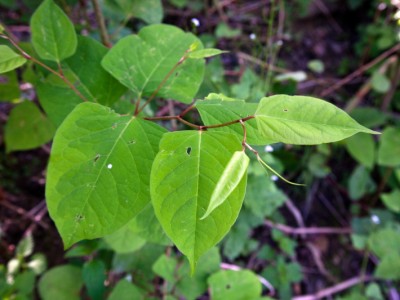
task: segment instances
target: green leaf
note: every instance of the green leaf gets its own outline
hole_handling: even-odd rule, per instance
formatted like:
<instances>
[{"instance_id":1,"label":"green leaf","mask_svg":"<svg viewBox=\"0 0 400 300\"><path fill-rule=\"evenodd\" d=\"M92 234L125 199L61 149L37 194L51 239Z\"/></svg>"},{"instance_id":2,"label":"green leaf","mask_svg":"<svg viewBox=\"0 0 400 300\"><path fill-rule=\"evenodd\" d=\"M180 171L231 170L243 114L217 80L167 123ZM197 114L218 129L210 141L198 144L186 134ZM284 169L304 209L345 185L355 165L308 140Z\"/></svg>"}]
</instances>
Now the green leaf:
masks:
<instances>
[{"instance_id":1,"label":"green leaf","mask_svg":"<svg viewBox=\"0 0 400 300\"><path fill-rule=\"evenodd\" d=\"M241 30L239 29L233 29L230 27L225 23L219 23L215 31L215 35L219 38L232 38L240 36L241 32Z\"/></svg>"},{"instance_id":2,"label":"green leaf","mask_svg":"<svg viewBox=\"0 0 400 300\"><path fill-rule=\"evenodd\" d=\"M235 151L225 168L219 179L211 196L207 209L205 213L199 220L202 220L209 216L214 210L222 204L233 191L242 180L247 174L247 169L250 160L244 151Z\"/></svg>"},{"instance_id":3,"label":"green leaf","mask_svg":"<svg viewBox=\"0 0 400 300\"><path fill-rule=\"evenodd\" d=\"M393 167L400 166L400 128L389 127L384 130L380 139L380 143L378 151L378 165Z\"/></svg>"},{"instance_id":4,"label":"green leaf","mask_svg":"<svg viewBox=\"0 0 400 300\"><path fill-rule=\"evenodd\" d=\"M18 244L16 250L16 255L19 257L26 257L32 254L34 246L34 244L33 239L31 234L29 234L21 240Z\"/></svg>"},{"instance_id":5,"label":"green leaf","mask_svg":"<svg viewBox=\"0 0 400 300\"><path fill-rule=\"evenodd\" d=\"M357 200L367 194L375 191L376 187L375 183L371 177L369 172L363 165L358 165L354 170L351 175L349 181L349 195L352 200Z\"/></svg>"},{"instance_id":6,"label":"green leaf","mask_svg":"<svg viewBox=\"0 0 400 300\"><path fill-rule=\"evenodd\" d=\"M144 300L144 293L137 287L131 283L124 279L121 279L117 284L107 299L110 300L131 300L133 299Z\"/></svg>"},{"instance_id":7,"label":"green leaf","mask_svg":"<svg viewBox=\"0 0 400 300\"><path fill-rule=\"evenodd\" d=\"M5 45L0 45L0 74L3 73L13 70L23 65L26 61L27 60L23 57L14 52L12 49Z\"/></svg>"},{"instance_id":8,"label":"green leaf","mask_svg":"<svg viewBox=\"0 0 400 300\"><path fill-rule=\"evenodd\" d=\"M400 213L400 191L398 188L390 193L381 194L381 198L387 208L394 212L399 213Z\"/></svg>"},{"instance_id":9,"label":"green leaf","mask_svg":"<svg viewBox=\"0 0 400 300\"><path fill-rule=\"evenodd\" d=\"M76 53L65 61L65 65L73 72L77 80L78 84L75 83L87 97L91 101L99 103L104 105L109 106L115 102L128 90L123 86L101 66L101 61L108 51L108 48L91 38L80 36L78 38L78 45Z\"/></svg>"},{"instance_id":10,"label":"green leaf","mask_svg":"<svg viewBox=\"0 0 400 300\"><path fill-rule=\"evenodd\" d=\"M260 282L257 276L252 272L248 270L233 271L231 270L224 270L216 273L211 276L208 280L210 288L211 298L214 300L224 300L228 299L237 300L241 299L252 300L258 299L261 297L262 287Z\"/></svg>"},{"instance_id":11,"label":"green leaf","mask_svg":"<svg viewBox=\"0 0 400 300\"><path fill-rule=\"evenodd\" d=\"M120 40L108 53L104 58L102 62L103 67L122 83L137 94L145 97L151 95L159 86L174 67L181 59L192 43L199 41L193 34L184 32L180 29L169 25L152 25L144 28L136 35L131 35ZM171 98L186 103L190 103L195 95L203 79L204 69L204 60L185 60L175 71L169 78L158 92L157 96L165 98Z\"/></svg>"},{"instance_id":12,"label":"green leaf","mask_svg":"<svg viewBox=\"0 0 400 300\"><path fill-rule=\"evenodd\" d=\"M257 108L257 103L247 103L242 100L230 98L220 94L211 93L206 97L204 101L197 101L195 105L199 112L202 120L206 126L225 123L254 115ZM272 144L274 141L259 134L257 123L255 119L251 119L245 122L247 134L247 142L250 144L259 145ZM236 134L239 139L243 139L243 129L240 123L229 126L225 126L220 128L209 129L213 131L218 131Z\"/></svg>"},{"instance_id":13,"label":"green leaf","mask_svg":"<svg viewBox=\"0 0 400 300\"><path fill-rule=\"evenodd\" d=\"M24 101L24 102L15 107L11 112L5 128L5 140L7 152L19 150L27 150L36 148L50 141L54 135L55 131L55 126L46 118L35 104L29 101Z\"/></svg>"},{"instance_id":14,"label":"green leaf","mask_svg":"<svg viewBox=\"0 0 400 300\"><path fill-rule=\"evenodd\" d=\"M35 287L35 273L32 271L28 270L18 274L15 278L15 280L14 287L18 290L19 294L24 294L22 295L31 296L26 299L31 299L32 297L31 295ZM17 296L15 299L19 299Z\"/></svg>"},{"instance_id":15,"label":"green leaf","mask_svg":"<svg viewBox=\"0 0 400 300\"><path fill-rule=\"evenodd\" d=\"M189 51L188 57L193 59L197 59L206 58L222 54L223 53L228 53L228 51L224 51L219 49L212 48L208 48L206 49L197 50L190 52Z\"/></svg>"},{"instance_id":16,"label":"green leaf","mask_svg":"<svg viewBox=\"0 0 400 300\"><path fill-rule=\"evenodd\" d=\"M163 8L161 0L149 0L145 1L141 0L107 0L106 2L112 7L123 14L127 20L132 17L139 18L147 23L152 24L161 23L163 16Z\"/></svg>"},{"instance_id":17,"label":"green leaf","mask_svg":"<svg viewBox=\"0 0 400 300\"><path fill-rule=\"evenodd\" d=\"M377 92L380 93L385 93L389 90L391 85L390 81L386 76L382 74L378 71L375 71L372 76L371 79L372 88Z\"/></svg>"},{"instance_id":18,"label":"green leaf","mask_svg":"<svg viewBox=\"0 0 400 300\"><path fill-rule=\"evenodd\" d=\"M387 256L383 257L376 269L375 272L375 276L376 276L383 279L390 280L399 280L400 278L400 254L396 253L389 253Z\"/></svg>"},{"instance_id":19,"label":"green leaf","mask_svg":"<svg viewBox=\"0 0 400 300\"><path fill-rule=\"evenodd\" d=\"M134 224L132 220L131 220L117 231L111 234L104 237L107 244L117 253L128 253L133 252L142 247L146 243L145 239L139 236L131 229Z\"/></svg>"},{"instance_id":20,"label":"green leaf","mask_svg":"<svg viewBox=\"0 0 400 300\"><path fill-rule=\"evenodd\" d=\"M54 268L46 272L41 278L39 282L39 294L43 300L80 300L80 291L82 287L83 283L82 277L82 273L80 268L70 265L62 265Z\"/></svg>"},{"instance_id":21,"label":"green leaf","mask_svg":"<svg viewBox=\"0 0 400 300\"><path fill-rule=\"evenodd\" d=\"M399 250L400 240L400 233L392 229L386 228L388 229L382 229L378 231L371 234L368 240L369 247L381 260L392 253L400 254L400 248Z\"/></svg>"},{"instance_id":22,"label":"green leaf","mask_svg":"<svg viewBox=\"0 0 400 300\"><path fill-rule=\"evenodd\" d=\"M255 115L260 133L265 137L277 141L290 144L299 144L306 145L326 143L342 140L359 132L374 134L378 133L359 124L346 113L332 104L315 98L303 96L276 95L261 99Z\"/></svg>"},{"instance_id":23,"label":"green leaf","mask_svg":"<svg viewBox=\"0 0 400 300\"><path fill-rule=\"evenodd\" d=\"M59 78L52 74L43 81L38 82L36 88L40 103L43 108L51 121L58 126L62 123L68 114L79 104L83 102L81 98Z\"/></svg>"},{"instance_id":24,"label":"green leaf","mask_svg":"<svg viewBox=\"0 0 400 300\"><path fill-rule=\"evenodd\" d=\"M92 260L87 262L83 265L82 274L83 279L89 295L93 299L104 299L105 287L104 283L106 279L106 270L105 266L103 262L99 260Z\"/></svg>"},{"instance_id":25,"label":"green leaf","mask_svg":"<svg viewBox=\"0 0 400 300\"><path fill-rule=\"evenodd\" d=\"M214 247L208 251L199 259L198 266L193 276L186 276L189 272L190 267L189 263L185 261L178 270L178 276L180 279L176 285L177 291L184 296L187 300L196 299L207 291L207 278L213 273L214 273L220 269L221 257L220 259L219 249L216 247Z\"/></svg>"},{"instance_id":26,"label":"green leaf","mask_svg":"<svg viewBox=\"0 0 400 300\"><path fill-rule=\"evenodd\" d=\"M320 60L310 60L307 65L309 69L313 71L314 72L319 73L323 73L325 68L324 63Z\"/></svg>"},{"instance_id":27,"label":"green leaf","mask_svg":"<svg viewBox=\"0 0 400 300\"><path fill-rule=\"evenodd\" d=\"M173 284L178 280L176 272L177 270L178 263L176 259L171 257L164 254L164 255L160 256L154 264L153 263L152 269L154 273Z\"/></svg>"},{"instance_id":28,"label":"green leaf","mask_svg":"<svg viewBox=\"0 0 400 300\"><path fill-rule=\"evenodd\" d=\"M358 107L351 111L350 115L358 122L364 126L369 127L375 127L380 126L385 124L388 118L388 115L379 110L375 108L369 107Z\"/></svg>"},{"instance_id":29,"label":"green leaf","mask_svg":"<svg viewBox=\"0 0 400 300\"><path fill-rule=\"evenodd\" d=\"M234 152L241 150L241 142L233 135L224 133L203 131L182 131L165 134L160 144L160 151L153 164L151 175L151 197L156 215L164 230L181 252L187 256L193 272L199 257L221 240L236 220L241 207L245 191L246 177L244 177L240 183L223 204L213 211L210 216L203 220L199 220L204 214L219 179Z\"/></svg>"},{"instance_id":30,"label":"green leaf","mask_svg":"<svg viewBox=\"0 0 400 300\"><path fill-rule=\"evenodd\" d=\"M43 254L39 253L37 253L33 255L29 262L26 264L28 268L32 270L36 275L40 275L41 274L46 270L47 266L47 262L46 258Z\"/></svg>"},{"instance_id":31,"label":"green leaf","mask_svg":"<svg viewBox=\"0 0 400 300\"><path fill-rule=\"evenodd\" d=\"M21 93L19 88L19 84L16 72L15 71L11 71L9 72L4 74L0 74L0 102L12 102L20 98Z\"/></svg>"},{"instance_id":32,"label":"green leaf","mask_svg":"<svg viewBox=\"0 0 400 300\"><path fill-rule=\"evenodd\" d=\"M369 169L372 169L374 165L376 152L375 149L375 143L372 136L366 134L360 133L351 137L346 140L346 148L353 158L363 165Z\"/></svg>"},{"instance_id":33,"label":"green leaf","mask_svg":"<svg viewBox=\"0 0 400 300\"><path fill-rule=\"evenodd\" d=\"M131 227L130 225L131 231L135 233L141 238L149 242L162 245L172 245L162 228L154 213L153 205L149 202L146 207L133 219L130 221Z\"/></svg>"},{"instance_id":34,"label":"green leaf","mask_svg":"<svg viewBox=\"0 0 400 300\"><path fill-rule=\"evenodd\" d=\"M45 0L39 7L32 16L30 24L32 36L32 43L38 55L43 59L58 62L74 54L77 46L77 39L74 26L65 13L51 0Z\"/></svg>"},{"instance_id":35,"label":"green leaf","mask_svg":"<svg viewBox=\"0 0 400 300\"><path fill-rule=\"evenodd\" d=\"M46 198L50 215L53 219L62 237L66 248L80 240L101 237L116 231L141 211L150 202L149 189L149 180L152 161L158 149L158 143L165 130L156 124L129 116L120 116L104 106L92 103L82 103L75 108L59 128L55 137L47 173Z\"/></svg>"}]
</instances>

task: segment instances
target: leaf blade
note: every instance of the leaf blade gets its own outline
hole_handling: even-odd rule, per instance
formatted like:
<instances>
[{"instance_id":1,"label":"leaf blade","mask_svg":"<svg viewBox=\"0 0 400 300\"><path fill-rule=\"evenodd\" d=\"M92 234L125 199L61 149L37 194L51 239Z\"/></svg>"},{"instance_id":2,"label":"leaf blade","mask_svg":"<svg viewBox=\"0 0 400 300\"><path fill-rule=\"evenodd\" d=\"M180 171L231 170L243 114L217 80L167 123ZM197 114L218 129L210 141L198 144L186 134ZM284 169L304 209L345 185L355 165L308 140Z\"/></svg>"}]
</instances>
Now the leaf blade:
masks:
<instances>
[{"instance_id":1,"label":"leaf blade","mask_svg":"<svg viewBox=\"0 0 400 300\"><path fill-rule=\"evenodd\" d=\"M45 0L32 15L31 21L32 43L36 51L41 58L52 61L59 62L68 57L74 54L77 46L77 37L75 31L74 26L65 13L51 0Z\"/></svg>"},{"instance_id":2,"label":"leaf blade","mask_svg":"<svg viewBox=\"0 0 400 300\"><path fill-rule=\"evenodd\" d=\"M0 45L0 74L5 73L9 71L11 71L21 66L26 63L26 59L23 57L14 52L12 49L5 45Z\"/></svg>"},{"instance_id":3,"label":"leaf blade","mask_svg":"<svg viewBox=\"0 0 400 300\"><path fill-rule=\"evenodd\" d=\"M120 228L141 211L150 200L149 191L149 178L152 161L158 149L158 143L165 130L157 125L140 119L127 116L123 117L100 105L92 103L82 103L76 107L59 128L55 138L48 168L48 176L46 188L46 198L50 214L54 221L62 237L66 248L82 239L91 239L104 236Z\"/></svg>"},{"instance_id":4,"label":"leaf blade","mask_svg":"<svg viewBox=\"0 0 400 300\"><path fill-rule=\"evenodd\" d=\"M146 97L151 95L163 81L170 71L180 60L185 53L194 42L199 40L194 35L184 32L180 29L169 25L152 25L144 28L136 35L129 36L122 39L112 48L102 61L102 66L124 85L139 95ZM190 103L195 95L203 78L204 72L204 60L185 60L178 68L175 73L166 81L162 88L158 91L157 96L165 98L172 98L184 103Z\"/></svg>"},{"instance_id":5,"label":"leaf blade","mask_svg":"<svg viewBox=\"0 0 400 300\"><path fill-rule=\"evenodd\" d=\"M151 196L155 213L164 230L181 252L187 256L193 271L200 256L222 239L237 218L244 197L246 177L243 177L241 181L225 202L213 211L208 218L201 221L199 219L205 212L213 190L230 157L233 152L241 150L241 143L235 136L217 132L181 131L166 134L160 143L160 151L153 164L151 176ZM185 182L181 184L184 177Z\"/></svg>"},{"instance_id":6,"label":"leaf blade","mask_svg":"<svg viewBox=\"0 0 400 300\"><path fill-rule=\"evenodd\" d=\"M258 109L255 113L255 117L261 134L267 137L280 142L291 144L309 145L333 142L346 138L360 132L375 134L379 134L359 124L343 111L335 106L329 103L316 98L303 96L274 95L274 96L261 99Z\"/></svg>"}]
</instances>

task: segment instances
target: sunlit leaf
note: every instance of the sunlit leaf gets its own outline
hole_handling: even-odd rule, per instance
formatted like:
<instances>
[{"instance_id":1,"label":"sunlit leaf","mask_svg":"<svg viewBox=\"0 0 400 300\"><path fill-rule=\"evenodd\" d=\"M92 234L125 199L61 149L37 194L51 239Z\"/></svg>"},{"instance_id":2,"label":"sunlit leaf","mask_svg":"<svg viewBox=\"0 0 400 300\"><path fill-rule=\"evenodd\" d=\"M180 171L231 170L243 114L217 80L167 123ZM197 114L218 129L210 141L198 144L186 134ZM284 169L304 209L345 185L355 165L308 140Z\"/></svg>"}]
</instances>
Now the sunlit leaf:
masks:
<instances>
[{"instance_id":1,"label":"sunlit leaf","mask_svg":"<svg viewBox=\"0 0 400 300\"><path fill-rule=\"evenodd\" d=\"M3 73L13 70L23 65L26 61L26 59L16 53L10 48L9 47L4 45L0 45L0 74Z\"/></svg>"}]
</instances>

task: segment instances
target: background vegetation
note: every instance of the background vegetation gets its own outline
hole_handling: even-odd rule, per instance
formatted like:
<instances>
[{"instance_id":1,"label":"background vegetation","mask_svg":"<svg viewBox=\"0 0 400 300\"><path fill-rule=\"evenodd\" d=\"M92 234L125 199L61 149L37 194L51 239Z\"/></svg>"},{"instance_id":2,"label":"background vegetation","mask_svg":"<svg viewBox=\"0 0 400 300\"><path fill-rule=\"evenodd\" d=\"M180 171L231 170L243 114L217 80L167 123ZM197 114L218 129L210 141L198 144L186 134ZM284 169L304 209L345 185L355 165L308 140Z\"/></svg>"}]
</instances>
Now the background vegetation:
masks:
<instances>
[{"instance_id":1,"label":"background vegetation","mask_svg":"<svg viewBox=\"0 0 400 300\"><path fill-rule=\"evenodd\" d=\"M194 276L190 278L188 262L167 241L161 245L146 241L135 228L102 239L82 242L64 252L61 240L47 213L44 195L46 165L57 121L47 118L41 107L43 100L58 96L57 81L39 76L43 70L30 62L18 70L0 74L0 294L3 299L81 299L258 299L271 297L277 299L400 299L400 93L398 89L400 76L399 37L400 2L393 0L319 0L199 1L173 0L165 1L105 0L101 2L85 0L56 0L74 23L77 32L96 38L107 46L149 24L160 23L172 24L197 35L207 47L215 47L230 52L208 60L205 79L196 98L201 98L213 91L254 103L267 94L311 95L327 100L344 109L362 125L383 132L379 137L361 134L334 144L309 147L286 146L277 144L257 148L268 163L292 181L307 183L305 188L290 186L272 175L270 180L256 163L250 165L248 186L243 210L228 236L202 259ZM26 52L31 53L29 20L41 0L0 1L0 22ZM174 115L184 110L186 105L172 102L153 102L147 113L157 116ZM132 111L129 95L124 94L124 102L114 109L119 112ZM171 130L185 127L173 120L162 124ZM53 87L51 94L43 93L42 84ZM199 123L199 117L195 114L189 114L190 122Z\"/></svg>"}]
</instances>

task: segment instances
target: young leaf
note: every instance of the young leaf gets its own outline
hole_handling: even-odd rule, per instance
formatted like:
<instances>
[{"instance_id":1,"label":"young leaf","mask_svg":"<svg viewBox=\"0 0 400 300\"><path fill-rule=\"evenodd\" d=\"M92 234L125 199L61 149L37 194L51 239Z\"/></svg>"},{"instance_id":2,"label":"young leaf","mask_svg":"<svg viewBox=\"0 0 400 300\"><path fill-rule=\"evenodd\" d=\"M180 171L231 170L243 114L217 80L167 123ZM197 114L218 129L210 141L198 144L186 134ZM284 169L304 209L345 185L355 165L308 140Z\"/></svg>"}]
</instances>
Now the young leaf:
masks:
<instances>
[{"instance_id":1,"label":"young leaf","mask_svg":"<svg viewBox=\"0 0 400 300\"><path fill-rule=\"evenodd\" d=\"M104 58L101 65L123 84L139 95L146 97L152 95L163 82L170 72L180 60L193 42L198 41L196 37L190 33L186 33L176 27L168 25L152 25L144 28L136 35L131 35L120 40L108 53ZM185 60L176 70L163 85L156 95L160 97L171 98L186 103L190 103L195 95L203 79L204 69L204 60Z\"/></svg>"},{"instance_id":2,"label":"young leaf","mask_svg":"<svg viewBox=\"0 0 400 300\"><path fill-rule=\"evenodd\" d=\"M23 65L26 61L27 60L23 57L14 52L12 49L5 45L0 45L0 74L3 73L13 70Z\"/></svg>"},{"instance_id":3,"label":"young leaf","mask_svg":"<svg viewBox=\"0 0 400 300\"><path fill-rule=\"evenodd\" d=\"M106 269L104 263L98 259L93 259L95 260L88 261L83 265L82 274L83 279L89 295L91 299L104 299L105 287L104 283L106 279Z\"/></svg>"},{"instance_id":4,"label":"young leaf","mask_svg":"<svg viewBox=\"0 0 400 300\"><path fill-rule=\"evenodd\" d=\"M55 126L46 118L35 104L29 101L24 101L24 102L15 107L11 112L5 129L5 140L7 152L22 150L27 150L36 148L48 142L53 138L55 131Z\"/></svg>"},{"instance_id":5,"label":"young leaf","mask_svg":"<svg viewBox=\"0 0 400 300\"><path fill-rule=\"evenodd\" d=\"M211 93L202 101L197 101L196 106L205 125L213 125L220 124L236 120L250 116L254 114L257 108L257 103L247 103L243 100L230 98L220 94ZM256 119L251 119L246 121L247 139L247 143L254 145L264 145L273 143L274 141L261 135L258 129ZM236 134L239 139L243 139L243 129L240 123L210 130L232 133Z\"/></svg>"},{"instance_id":6,"label":"young leaf","mask_svg":"<svg viewBox=\"0 0 400 300\"><path fill-rule=\"evenodd\" d=\"M202 220L209 216L216 208L222 204L242 180L243 176L246 176L247 167L248 167L250 159L245 153L244 151L235 151L230 160L226 166L211 196L210 202L204 215L199 219Z\"/></svg>"},{"instance_id":7,"label":"young leaf","mask_svg":"<svg viewBox=\"0 0 400 300\"><path fill-rule=\"evenodd\" d=\"M276 95L261 99L257 110L255 116L260 132L264 137L277 141L290 144L297 144L308 145L332 142L344 139L353 135L359 132L374 134L379 134L359 124L346 113L332 104L315 98L303 96Z\"/></svg>"},{"instance_id":8,"label":"young leaf","mask_svg":"<svg viewBox=\"0 0 400 300\"><path fill-rule=\"evenodd\" d=\"M32 43L38 55L43 59L58 62L74 54L77 46L77 39L73 23L69 19L65 13L51 0L45 0L38 8L32 16L31 23Z\"/></svg>"},{"instance_id":9,"label":"young leaf","mask_svg":"<svg viewBox=\"0 0 400 300\"><path fill-rule=\"evenodd\" d=\"M199 218L204 215L208 206L213 192L233 153L242 150L241 142L233 135L219 132L197 131L179 131L165 134L160 143L160 151L157 155L152 167L150 186L152 202L156 215L164 230L181 252L187 256L193 271L200 256L220 241L234 223L239 213L244 198L246 179L245 175L237 186L228 197L225 202L218 207L204 221Z\"/></svg>"},{"instance_id":10,"label":"young leaf","mask_svg":"<svg viewBox=\"0 0 400 300\"><path fill-rule=\"evenodd\" d=\"M78 45L76 53L72 56L65 60L65 64L74 74L76 79L73 82L79 81L79 86L84 94L91 101L99 103L107 106L111 106L115 102L128 90L122 85L101 66L101 61L108 51L108 48L91 38L80 36L78 38Z\"/></svg>"},{"instance_id":11,"label":"young leaf","mask_svg":"<svg viewBox=\"0 0 400 300\"><path fill-rule=\"evenodd\" d=\"M190 52L189 51L188 57L193 59L197 59L206 58L218 55L225 53L228 53L228 51L224 51L219 49L212 48L208 48L206 49L197 50Z\"/></svg>"},{"instance_id":12,"label":"young leaf","mask_svg":"<svg viewBox=\"0 0 400 300\"><path fill-rule=\"evenodd\" d=\"M47 175L46 196L49 212L54 221L62 237L66 248L80 240L101 237L114 232L125 224L142 210L150 200L149 189L149 181L151 165L157 151L159 142L165 130L156 124L128 116L120 116L104 106L86 102L77 106L65 120L58 130L54 140Z\"/></svg>"}]
</instances>

